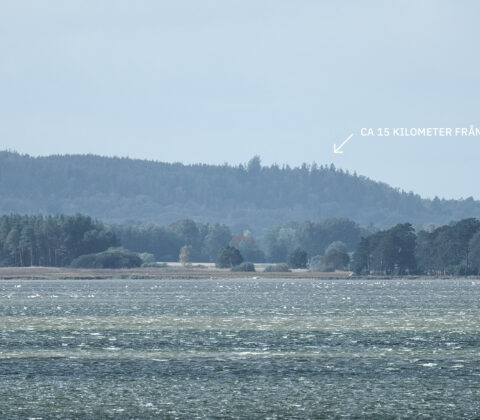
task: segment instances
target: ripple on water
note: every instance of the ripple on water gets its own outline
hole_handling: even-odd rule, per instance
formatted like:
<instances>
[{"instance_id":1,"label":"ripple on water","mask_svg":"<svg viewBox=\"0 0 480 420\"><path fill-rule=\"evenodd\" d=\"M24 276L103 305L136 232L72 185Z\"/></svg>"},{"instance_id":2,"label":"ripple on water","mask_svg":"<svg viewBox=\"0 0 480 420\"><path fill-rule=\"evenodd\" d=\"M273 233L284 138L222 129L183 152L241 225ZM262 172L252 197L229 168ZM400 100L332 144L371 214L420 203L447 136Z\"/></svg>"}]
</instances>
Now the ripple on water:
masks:
<instances>
[{"instance_id":1,"label":"ripple on water","mask_svg":"<svg viewBox=\"0 0 480 420\"><path fill-rule=\"evenodd\" d=\"M97 418L233 418L401 417L476 418L480 411L480 315L480 289L475 282L460 279L432 281L310 280L216 280L0 281L0 394L0 412L4 418L57 418L74 417Z\"/></svg>"}]
</instances>

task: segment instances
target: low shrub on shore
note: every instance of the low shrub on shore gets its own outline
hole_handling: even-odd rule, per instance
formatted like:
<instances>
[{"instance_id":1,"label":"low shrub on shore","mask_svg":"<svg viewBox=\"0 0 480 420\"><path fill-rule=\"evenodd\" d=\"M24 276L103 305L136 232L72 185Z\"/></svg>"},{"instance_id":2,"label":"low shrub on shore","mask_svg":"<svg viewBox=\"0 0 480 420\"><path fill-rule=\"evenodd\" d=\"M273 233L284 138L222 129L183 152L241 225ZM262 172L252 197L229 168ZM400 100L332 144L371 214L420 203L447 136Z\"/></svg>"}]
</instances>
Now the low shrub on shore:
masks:
<instances>
[{"instance_id":1,"label":"low shrub on shore","mask_svg":"<svg viewBox=\"0 0 480 420\"><path fill-rule=\"evenodd\" d=\"M290 270L288 265L284 263L279 263L277 264L272 264L265 267L264 272L289 272L292 270Z\"/></svg>"},{"instance_id":2,"label":"low shrub on shore","mask_svg":"<svg viewBox=\"0 0 480 420\"><path fill-rule=\"evenodd\" d=\"M250 262L244 262L231 268L231 271L234 272L256 272L254 264Z\"/></svg>"},{"instance_id":3,"label":"low shrub on shore","mask_svg":"<svg viewBox=\"0 0 480 420\"><path fill-rule=\"evenodd\" d=\"M105 251L99 253L82 255L73 260L70 267L77 268L129 268L140 267L142 264L142 260L137 254L123 248L110 248Z\"/></svg>"}]
</instances>

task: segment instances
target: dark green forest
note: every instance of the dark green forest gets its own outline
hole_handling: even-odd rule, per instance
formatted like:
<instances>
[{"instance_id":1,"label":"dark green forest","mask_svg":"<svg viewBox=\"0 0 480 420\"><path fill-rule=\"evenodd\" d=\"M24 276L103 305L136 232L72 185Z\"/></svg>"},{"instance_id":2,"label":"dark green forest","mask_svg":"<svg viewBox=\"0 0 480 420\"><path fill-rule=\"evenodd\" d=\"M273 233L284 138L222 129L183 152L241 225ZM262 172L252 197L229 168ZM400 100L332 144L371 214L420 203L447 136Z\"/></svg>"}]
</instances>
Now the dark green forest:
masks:
<instances>
[{"instance_id":1,"label":"dark green forest","mask_svg":"<svg viewBox=\"0 0 480 420\"><path fill-rule=\"evenodd\" d=\"M394 275L415 274L438 275L480 275L480 221L474 218L468 218L455 223L420 231L416 233L411 224L399 224L391 228L377 232L367 237L362 237L353 256L351 268L356 274L377 274Z\"/></svg>"},{"instance_id":2,"label":"dark green forest","mask_svg":"<svg viewBox=\"0 0 480 420\"><path fill-rule=\"evenodd\" d=\"M0 217L0 266L68 266L79 257L99 253L121 246L138 254L146 253L152 255L155 261L178 261L181 247L187 246L191 247L192 261L205 262L216 262L220 248L231 246L238 250L244 259L253 262L268 262L286 261L289 254L297 247L301 247L311 255L321 254L332 241L341 240L349 250L353 250L362 235L369 232L348 219L329 219L316 223L308 222L274 226L268 229L264 237L256 238L248 230L234 236L229 227L221 224L197 223L189 219L183 219L166 226L148 225L106 225L88 216L78 214L73 216L63 215L52 216L11 214ZM124 251L117 251L116 257L124 260L133 258ZM98 255L101 262L111 254ZM88 261L87 256L81 261Z\"/></svg>"},{"instance_id":3,"label":"dark green forest","mask_svg":"<svg viewBox=\"0 0 480 420\"><path fill-rule=\"evenodd\" d=\"M271 225L331 218L348 218L363 226L374 224L380 227L388 227L407 220L417 226L428 222L438 225L469 217L480 217L480 203L470 198L463 200L426 200L410 192L404 192L368 178L336 169L331 165L304 164L300 167L278 166L262 166L259 158L254 158L245 165L232 166L226 165L218 166L202 164L188 165L122 158L110 158L91 155L72 155L36 157L5 151L0 153L0 213L45 214L67 214L84 213L108 223L124 223L128 221L166 225L182 219L191 219L204 223L219 223L229 226L235 235L246 230L262 236Z\"/></svg>"},{"instance_id":4,"label":"dark green forest","mask_svg":"<svg viewBox=\"0 0 480 420\"><path fill-rule=\"evenodd\" d=\"M109 227L124 247L136 252L147 252L153 254L157 261L177 261L181 246L192 246L193 261L202 262L215 262L220 248L230 244L240 251L244 260L252 262L280 262L287 261L289 254L299 247L305 250L309 256L322 255L331 242L340 241L345 245L347 251L353 251L362 235L368 235L370 231L361 227L352 220L343 219L328 219L315 223L307 221L300 223L294 222L286 224L272 226L266 230L263 236L254 236L249 230L233 235L229 227L221 224L196 223L189 219L184 219L166 226L159 226L151 224L143 225L113 225Z\"/></svg>"},{"instance_id":5,"label":"dark green forest","mask_svg":"<svg viewBox=\"0 0 480 420\"><path fill-rule=\"evenodd\" d=\"M73 216L60 215L56 216L28 215L11 214L0 217L0 266L67 266L75 259L82 255L100 252L120 244L115 234L106 228L102 223L91 218L80 214Z\"/></svg>"},{"instance_id":6,"label":"dark green forest","mask_svg":"<svg viewBox=\"0 0 480 420\"><path fill-rule=\"evenodd\" d=\"M248 230L234 236L228 226L221 224L199 223L189 219L183 219L165 226L151 224L141 225L107 225L86 215L59 215L53 216L9 214L0 217L0 266L63 266L101 268L139 267L147 256L151 264L157 261L178 261L182 250L188 249L188 262L216 262L219 267L236 265L242 263L282 263L287 268L309 268L313 271L351 270L360 275L409 275L414 274L437 275L480 275L480 220L469 218L442 226L415 230L411 223L398 224L390 228L377 231L360 227L357 223L345 218L327 219L317 222L295 222L272 226L266 230L263 236L255 236Z\"/></svg>"}]
</instances>

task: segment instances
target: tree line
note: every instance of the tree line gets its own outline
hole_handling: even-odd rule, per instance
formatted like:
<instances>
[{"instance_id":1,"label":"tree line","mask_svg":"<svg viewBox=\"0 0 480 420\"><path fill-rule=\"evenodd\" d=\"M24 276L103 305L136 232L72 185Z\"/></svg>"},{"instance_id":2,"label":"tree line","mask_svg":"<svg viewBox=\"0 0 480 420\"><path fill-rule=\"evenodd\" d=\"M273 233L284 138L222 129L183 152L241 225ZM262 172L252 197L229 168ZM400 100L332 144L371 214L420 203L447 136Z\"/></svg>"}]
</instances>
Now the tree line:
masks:
<instances>
[{"instance_id":1,"label":"tree line","mask_svg":"<svg viewBox=\"0 0 480 420\"><path fill-rule=\"evenodd\" d=\"M248 163L235 166L198 164L188 165L121 158L110 158L91 155L76 155L37 157L8 152L0 152L0 213L57 214L75 212L85 213L109 223L124 223L132 220L165 226L185 217L212 224L218 223L230 226L234 235L249 229L256 236L263 235L270 226L288 221L320 220L335 217L349 218L364 226L374 223L381 227L389 227L403 221L409 221L417 226L426 223L442 224L467 217L480 216L480 203L470 198L463 200L424 199L410 192L405 192L356 174L338 169L331 165L304 164L298 167L283 165L263 165L258 157L252 158Z\"/></svg>"},{"instance_id":2,"label":"tree line","mask_svg":"<svg viewBox=\"0 0 480 420\"><path fill-rule=\"evenodd\" d=\"M295 251L302 250L306 256L320 255L334 241L342 241L346 249L352 251L360 239L361 235L369 232L350 220L346 219L328 219L318 222L291 223L271 226L262 237L255 237L248 229L236 234L225 224L200 223L189 219L183 219L165 226L151 224L107 225L88 216L78 214L73 216L63 215L50 216L12 214L0 216L0 266L68 266L77 258L84 255L91 255L81 260L93 260L91 254L99 253L113 247L121 246L142 256L146 255L152 261L178 261L182 248L188 251L191 262L216 262L221 249L228 247L238 250L244 261L256 263L271 262L286 262Z\"/></svg>"},{"instance_id":3,"label":"tree line","mask_svg":"<svg viewBox=\"0 0 480 420\"><path fill-rule=\"evenodd\" d=\"M383 230L361 239L356 248L350 268L357 274L375 274L396 275L415 274L438 275L480 275L480 221L474 218L467 218L455 223L421 230L416 232L411 224L407 223L397 225L389 229Z\"/></svg>"},{"instance_id":4,"label":"tree line","mask_svg":"<svg viewBox=\"0 0 480 420\"><path fill-rule=\"evenodd\" d=\"M403 275L414 274L437 275L480 275L480 221L474 217L441 226L416 229L409 223L399 224L387 229L379 230L362 228L354 222L345 218L329 219L316 222L291 223L271 226L262 237L255 237L249 230L234 235L226 224L199 223L189 219L184 219L165 226L148 225L107 225L88 216L78 214L73 216L63 215L49 216L12 214L0 216L0 266L87 266L95 267L128 265L135 266L147 261L164 261L215 262L220 266L232 266L242 263L287 263L290 268L309 268L314 271L352 270L359 275Z\"/></svg>"},{"instance_id":5,"label":"tree line","mask_svg":"<svg viewBox=\"0 0 480 420\"><path fill-rule=\"evenodd\" d=\"M368 234L370 230L362 228L353 221L341 218L323 220L319 222L309 222L280 224L270 227L262 237L256 237L247 230L234 235L229 227L223 224L197 223L189 219L184 219L166 226L159 226L151 224L143 225L114 225L110 227L123 245L131 251L152 253L157 261L177 261L182 246L189 246L193 261L202 262L215 262L220 249L226 246L231 246L239 250L245 261L257 263L270 262L286 262L290 254L298 248L302 249L310 256L322 255L329 245L336 241L342 241L347 251L353 251L362 236Z\"/></svg>"},{"instance_id":6,"label":"tree line","mask_svg":"<svg viewBox=\"0 0 480 420\"><path fill-rule=\"evenodd\" d=\"M65 266L70 264L73 260L81 255L99 252L121 245L115 234L102 223L91 218L80 214L73 216L62 215L52 216L11 214L0 216L0 266Z\"/></svg>"}]
</instances>

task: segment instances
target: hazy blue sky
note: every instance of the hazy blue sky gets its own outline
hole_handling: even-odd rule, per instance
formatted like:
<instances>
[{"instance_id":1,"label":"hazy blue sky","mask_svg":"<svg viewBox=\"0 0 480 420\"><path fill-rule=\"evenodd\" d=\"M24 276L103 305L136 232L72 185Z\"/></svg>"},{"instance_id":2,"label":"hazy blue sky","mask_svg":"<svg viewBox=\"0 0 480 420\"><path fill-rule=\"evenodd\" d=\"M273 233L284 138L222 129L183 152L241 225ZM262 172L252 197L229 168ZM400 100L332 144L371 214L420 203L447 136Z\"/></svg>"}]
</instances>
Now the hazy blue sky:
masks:
<instances>
[{"instance_id":1,"label":"hazy blue sky","mask_svg":"<svg viewBox=\"0 0 480 420\"><path fill-rule=\"evenodd\" d=\"M224 1L102 1L42 1L2 0L0 6L0 147L34 155L73 153L90 153L183 162L241 163L258 154L267 165L274 162L297 165L303 162L331 163L425 196L468 197L480 198L480 137L365 138L358 135L361 127L450 127L480 125L480 59L478 54L480 2L456 0L368 1L279 1ZM355 134L339 156L332 153L332 143L340 143L350 132Z\"/></svg>"}]
</instances>

